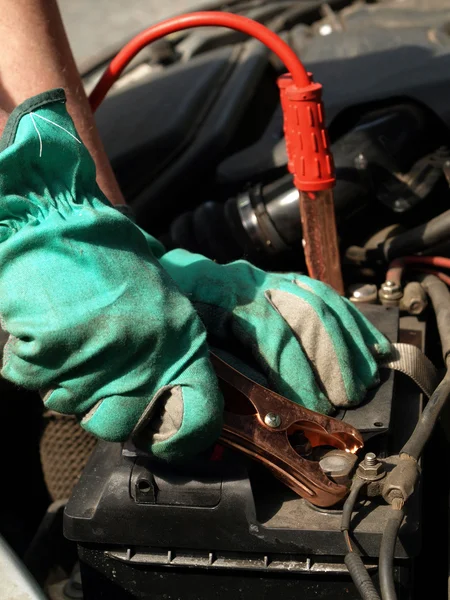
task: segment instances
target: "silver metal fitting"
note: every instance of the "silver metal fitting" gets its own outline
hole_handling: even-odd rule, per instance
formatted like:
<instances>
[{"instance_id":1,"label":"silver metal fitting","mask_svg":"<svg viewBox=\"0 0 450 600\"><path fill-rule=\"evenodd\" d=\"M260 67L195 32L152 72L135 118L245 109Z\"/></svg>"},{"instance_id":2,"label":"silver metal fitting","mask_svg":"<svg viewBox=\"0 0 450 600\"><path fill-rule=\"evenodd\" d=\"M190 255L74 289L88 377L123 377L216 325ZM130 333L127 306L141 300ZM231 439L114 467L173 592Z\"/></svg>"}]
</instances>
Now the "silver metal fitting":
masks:
<instances>
[{"instance_id":1,"label":"silver metal fitting","mask_svg":"<svg viewBox=\"0 0 450 600\"><path fill-rule=\"evenodd\" d=\"M393 281L386 281L380 286L379 297L380 301L383 305L392 306L398 306L399 302L403 296L403 292L400 285Z\"/></svg>"},{"instance_id":2,"label":"silver metal fitting","mask_svg":"<svg viewBox=\"0 0 450 600\"><path fill-rule=\"evenodd\" d=\"M377 456L372 452L365 454L364 463L364 465L369 467L374 466L378 463Z\"/></svg>"},{"instance_id":3,"label":"silver metal fitting","mask_svg":"<svg viewBox=\"0 0 450 600\"><path fill-rule=\"evenodd\" d=\"M334 481L337 483L348 483L351 474L355 466L357 459L356 455L351 453L336 449L328 452L319 460L319 465L323 472Z\"/></svg>"},{"instance_id":4,"label":"silver metal fitting","mask_svg":"<svg viewBox=\"0 0 450 600\"><path fill-rule=\"evenodd\" d=\"M374 453L367 453L363 461L359 465L357 471L357 475L362 479L369 481L374 481L380 479L385 475L383 463L379 461Z\"/></svg>"},{"instance_id":5,"label":"silver metal fitting","mask_svg":"<svg viewBox=\"0 0 450 600\"><path fill-rule=\"evenodd\" d=\"M404 503L414 491L417 481L420 475L420 468L416 460L408 455L402 454L402 455L389 457L386 461L391 468L383 484L382 491L383 498L390 504L399 499Z\"/></svg>"},{"instance_id":6,"label":"silver metal fitting","mask_svg":"<svg viewBox=\"0 0 450 600\"><path fill-rule=\"evenodd\" d=\"M275 413L267 413L264 418L264 421L267 426L273 428L278 428L281 424L281 416Z\"/></svg>"},{"instance_id":7,"label":"silver metal fitting","mask_svg":"<svg viewBox=\"0 0 450 600\"><path fill-rule=\"evenodd\" d=\"M367 284L361 283L359 284L355 284L349 287L350 300L355 303L368 303L373 304L377 302L377 288L375 284Z\"/></svg>"},{"instance_id":8,"label":"silver metal fitting","mask_svg":"<svg viewBox=\"0 0 450 600\"><path fill-rule=\"evenodd\" d=\"M404 289L403 296L400 302L400 309L405 311L412 315L416 315L420 314L424 311L428 304L427 296L425 291L421 284L417 282L409 282Z\"/></svg>"}]
</instances>

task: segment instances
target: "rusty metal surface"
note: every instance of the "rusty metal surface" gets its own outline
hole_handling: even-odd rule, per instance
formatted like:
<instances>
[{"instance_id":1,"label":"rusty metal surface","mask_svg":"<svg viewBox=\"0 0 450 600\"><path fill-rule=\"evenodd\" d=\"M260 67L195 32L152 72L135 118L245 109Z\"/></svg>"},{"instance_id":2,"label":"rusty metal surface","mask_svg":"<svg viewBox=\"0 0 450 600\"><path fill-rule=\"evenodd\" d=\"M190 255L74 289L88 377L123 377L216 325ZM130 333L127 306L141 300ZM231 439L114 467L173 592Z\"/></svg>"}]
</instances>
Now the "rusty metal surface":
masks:
<instances>
[{"instance_id":1,"label":"rusty metal surface","mask_svg":"<svg viewBox=\"0 0 450 600\"><path fill-rule=\"evenodd\" d=\"M228 365L213 354L211 359L219 379L225 399L224 427L221 438L222 443L245 453L272 471L275 476L298 494L317 506L326 507L334 505L347 494L347 486L333 482L321 469L318 461L310 460L293 448L291 441L294 434L301 432L311 448L332 447L353 453L363 446L362 437L356 429L346 423L307 409L267 389L251 380ZM265 420L268 414L276 415L279 419L279 426L268 425Z\"/></svg>"}]
</instances>

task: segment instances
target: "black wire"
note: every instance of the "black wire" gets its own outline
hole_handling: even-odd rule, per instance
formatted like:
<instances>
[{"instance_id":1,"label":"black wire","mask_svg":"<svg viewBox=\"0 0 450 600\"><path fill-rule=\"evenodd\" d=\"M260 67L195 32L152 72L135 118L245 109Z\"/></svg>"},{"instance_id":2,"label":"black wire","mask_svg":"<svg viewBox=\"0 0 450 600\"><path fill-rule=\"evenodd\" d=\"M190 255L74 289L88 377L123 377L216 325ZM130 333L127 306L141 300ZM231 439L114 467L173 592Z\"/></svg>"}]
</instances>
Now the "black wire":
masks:
<instances>
[{"instance_id":1,"label":"black wire","mask_svg":"<svg viewBox=\"0 0 450 600\"><path fill-rule=\"evenodd\" d=\"M354 583L360 595L363 600L381 600L379 595L373 584L369 574L360 556L352 551L345 556L344 561L348 569Z\"/></svg>"},{"instance_id":2,"label":"black wire","mask_svg":"<svg viewBox=\"0 0 450 600\"><path fill-rule=\"evenodd\" d=\"M361 489L366 483L364 480L359 477L355 477L353 480L349 495L346 500L343 507L342 515L341 524L340 528L342 532L349 531L351 519L355 504Z\"/></svg>"},{"instance_id":3,"label":"black wire","mask_svg":"<svg viewBox=\"0 0 450 600\"><path fill-rule=\"evenodd\" d=\"M372 253L381 253L385 259L389 261L404 256L417 253L431 246L436 245L449 238L450 232L450 210L447 210L428 222L388 239Z\"/></svg>"},{"instance_id":4,"label":"black wire","mask_svg":"<svg viewBox=\"0 0 450 600\"><path fill-rule=\"evenodd\" d=\"M412 434L401 450L401 454L406 454L418 460L425 446L431 435L435 425L442 411L450 396L450 371L447 371L446 375L434 392L431 397L422 413Z\"/></svg>"},{"instance_id":5,"label":"black wire","mask_svg":"<svg viewBox=\"0 0 450 600\"><path fill-rule=\"evenodd\" d=\"M400 452L406 454L418 460L424 448L445 405L450 397L450 370L448 369L443 379L432 395L421 415L412 434ZM450 348L450 292L445 284L433 275L426 275L420 279L421 283L431 300L435 313L444 359L449 366Z\"/></svg>"},{"instance_id":6,"label":"black wire","mask_svg":"<svg viewBox=\"0 0 450 600\"><path fill-rule=\"evenodd\" d=\"M354 583L360 595L363 600L380 600L380 597L373 584L370 576L360 556L353 552L350 535L350 528L352 515L356 501L360 492L366 481L356 476L352 483L351 489L343 508L341 523L341 530L343 533L348 552L344 559L346 565Z\"/></svg>"},{"instance_id":7,"label":"black wire","mask_svg":"<svg viewBox=\"0 0 450 600\"><path fill-rule=\"evenodd\" d=\"M446 284L435 276L430 274L419 277L419 280L430 299L436 316L436 322L441 343L443 357L445 362L450 352L450 292Z\"/></svg>"},{"instance_id":8,"label":"black wire","mask_svg":"<svg viewBox=\"0 0 450 600\"><path fill-rule=\"evenodd\" d=\"M382 538L379 557L379 578L382 600L397 600L393 575L394 569L394 559L395 547L399 529L404 517L404 513L403 509L397 510L393 509L385 527Z\"/></svg>"}]
</instances>

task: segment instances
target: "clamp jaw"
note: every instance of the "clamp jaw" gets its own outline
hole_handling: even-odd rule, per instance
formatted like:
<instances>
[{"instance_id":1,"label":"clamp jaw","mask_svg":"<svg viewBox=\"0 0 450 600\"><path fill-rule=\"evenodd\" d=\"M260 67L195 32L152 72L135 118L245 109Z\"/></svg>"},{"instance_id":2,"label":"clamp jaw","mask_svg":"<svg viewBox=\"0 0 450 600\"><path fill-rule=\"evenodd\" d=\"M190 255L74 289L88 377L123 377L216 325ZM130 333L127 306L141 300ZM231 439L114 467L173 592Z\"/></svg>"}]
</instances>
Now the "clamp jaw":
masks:
<instances>
[{"instance_id":1,"label":"clamp jaw","mask_svg":"<svg viewBox=\"0 0 450 600\"><path fill-rule=\"evenodd\" d=\"M363 440L360 433L350 425L322 414L311 411L256 383L227 364L215 355L211 355L211 360L216 372L225 400L224 426L220 440L222 444L241 451L271 470L274 475L294 491L312 504L322 507L332 506L344 498L348 492L347 486L333 481L321 468L319 461L307 459L300 446L294 449L293 444L294 436L300 434L306 438L308 448L331 447L353 454L363 446Z\"/></svg>"}]
</instances>

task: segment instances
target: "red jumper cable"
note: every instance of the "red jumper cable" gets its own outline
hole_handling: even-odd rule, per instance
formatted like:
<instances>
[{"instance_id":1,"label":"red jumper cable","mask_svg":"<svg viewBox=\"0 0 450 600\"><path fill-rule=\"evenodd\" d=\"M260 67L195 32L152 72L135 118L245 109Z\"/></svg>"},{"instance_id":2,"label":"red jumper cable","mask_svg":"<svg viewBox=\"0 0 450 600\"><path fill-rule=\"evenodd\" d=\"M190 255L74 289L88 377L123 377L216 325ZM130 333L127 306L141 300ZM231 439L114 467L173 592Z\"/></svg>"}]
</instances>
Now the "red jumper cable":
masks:
<instances>
[{"instance_id":1,"label":"red jumper cable","mask_svg":"<svg viewBox=\"0 0 450 600\"><path fill-rule=\"evenodd\" d=\"M322 86L312 81L312 75L308 73L299 59L290 47L276 34L263 25L243 16L222 12L207 11L191 13L168 19L149 27L133 38L112 60L89 98L92 110L96 110L120 74L138 52L150 43L165 36L181 30L204 26L219 26L238 30L259 40L278 56L288 70L278 81L284 118L284 128L288 158L288 168L300 193L300 206L305 254L309 275L331 285L340 293L344 292L341 270L332 191L335 181L334 167L325 124L322 100Z\"/></svg>"}]
</instances>

